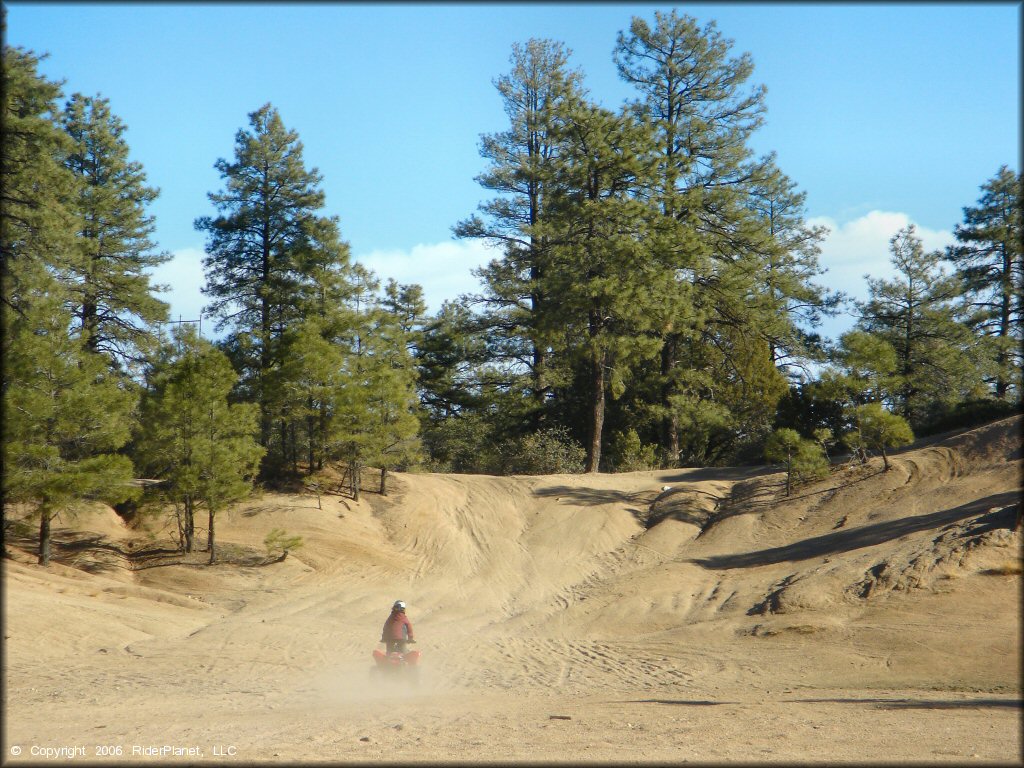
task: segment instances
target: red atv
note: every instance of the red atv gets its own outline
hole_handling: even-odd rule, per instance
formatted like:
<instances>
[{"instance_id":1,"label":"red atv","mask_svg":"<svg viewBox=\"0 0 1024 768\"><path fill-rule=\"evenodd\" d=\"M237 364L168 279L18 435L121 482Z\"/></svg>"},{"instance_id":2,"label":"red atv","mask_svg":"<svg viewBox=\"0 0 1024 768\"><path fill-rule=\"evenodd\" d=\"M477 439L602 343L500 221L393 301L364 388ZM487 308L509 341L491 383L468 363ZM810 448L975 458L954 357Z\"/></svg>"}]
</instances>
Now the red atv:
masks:
<instances>
[{"instance_id":1,"label":"red atv","mask_svg":"<svg viewBox=\"0 0 1024 768\"><path fill-rule=\"evenodd\" d=\"M396 650L389 654L379 649L374 649L372 655L376 664L371 670L371 675L385 675L389 678L394 679L404 678L414 684L418 684L419 678L419 664L421 652L417 650L407 650L403 653Z\"/></svg>"}]
</instances>

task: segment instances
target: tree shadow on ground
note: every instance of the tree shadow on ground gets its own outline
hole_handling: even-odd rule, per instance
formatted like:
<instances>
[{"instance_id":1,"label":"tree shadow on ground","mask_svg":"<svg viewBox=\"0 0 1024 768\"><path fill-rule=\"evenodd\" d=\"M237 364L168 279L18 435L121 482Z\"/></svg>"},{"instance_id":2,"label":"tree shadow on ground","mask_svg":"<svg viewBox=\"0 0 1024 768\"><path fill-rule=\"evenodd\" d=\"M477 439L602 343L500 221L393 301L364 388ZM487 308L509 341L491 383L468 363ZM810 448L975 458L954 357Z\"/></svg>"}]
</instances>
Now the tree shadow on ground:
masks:
<instances>
[{"instance_id":1,"label":"tree shadow on ground","mask_svg":"<svg viewBox=\"0 0 1024 768\"><path fill-rule=\"evenodd\" d=\"M719 522L730 517L751 513L760 509L817 497L826 500L840 491L870 480L884 473L884 469L872 470L868 468L856 467L859 476L854 479L845 478L838 473L832 475L833 480L838 478L838 484L812 491L800 492L800 482L796 487L797 492L789 496L784 495L785 482L784 478L775 484L753 484L749 487L735 486L713 522ZM840 468L839 473L849 471Z\"/></svg>"},{"instance_id":2,"label":"tree shadow on ground","mask_svg":"<svg viewBox=\"0 0 1024 768\"><path fill-rule=\"evenodd\" d=\"M62 531L50 534L50 562L95 574L114 572L119 569L129 571L131 567L126 554L120 547L110 543L103 535L92 533L80 533ZM36 555L39 549L38 534L28 532L18 526L9 526L4 533L5 543Z\"/></svg>"},{"instance_id":3,"label":"tree shadow on ground","mask_svg":"<svg viewBox=\"0 0 1024 768\"><path fill-rule=\"evenodd\" d=\"M160 567L179 566L195 568L208 566L209 552L200 548L188 554L179 549L154 545L136 549L132 542L114 543L101 534L86 532L61 531L51 534L50 562L94 574L110 573L119 570L137 571ZM279 562L284 558L253 548L224 543L217 547L217 564L245 567L261 567ZM38 552L38 535L11 524L4 533L5 543L34 555Z\"/></svg>"},{"instance_id":4,"label":"tree shadow on ground","mask_svg":"<svg viewBox=\"0 0 1024 768\"><path fill-rule=\"evenodd\" d=\"M538 497L566 497L582 505L597 505L613 503L652 503L661 491L654 489L630 493L609 489L602 489L587 487L552 486L535 490L533 494ZM763 475L776 473L778 469L768 466L755 466L753 467L711 467L689 470L677 475L659 477L658 482L667 484L676 483L694 483L717 480L724 481L734 481L752 479Z\"/></svg>"},{"instance_id":5,"label":"tree shadow on ground","mask_svg":"<svg viewBox=\"0 0 1024 768\"><path fill-rule=\"evenodd\" d=\"M878 709L894 710L901 709L963 709L978 708L1001 709L1021 709L1024 704L1020 699L954 699L932 700L924 699L848 698L803 698L799 699L782 699L782 703L827 703L872 705ZM615 704L655 704L681 706L711 706L737 704L742 702L723 701L664 699L651 698L607 702Z\"/></svg>"},{"instance_id":6,"label":"tree shadow on ground","mask_svg":"<svg viewBox=\"0 0 1024 768\"><path fill-rule=\"evenodd\" d=\"M1024 704L1020 699L955 699L933 700L924 699L844 698L814 698L812 699L788 699L782 700L788 703L831 703L873 705L877 708L890 710L903 709L958 709L981 708L1008 709L1021 709Z\"/></svg>"},{"instance_id":7,"label":"tree shadow on ground","mask_svg":"<svg viewBox=\"0 0 1024 768\"><path fill-rule=\"evenodd\" d=\"M669 705L686 706L712 706L734 704L739 702L724 701L694 700L658 699L642 699L640 700L630 700L611 702L609 703L639 703Z\"/></svg>"},{"instance_id":8,"label":"tree shadow on ground","mask_svg":"<svg viewBox=\"0 0 1024 768\"><path fill-rule=\"evenodd\" d=\"M575 505L584 506L597 506L611 504L640 505L644 508L631 507L627 510L639 519L646 517L646 509L654 500L656 492L646 491L631 493L613 490L582 487L554 486L533 491L534 496L544 498L566 499Z\"/></svg>"},{"instance_id":9,"label":"tree shadow on ground","mask_svg":"<svg viewBox=\"0 0 1024 768\"><path fill-rule=\"evenodd\" d=\"M661 482L670 483L676 482L683 483L691 483L711 481L736 481L754 479L762 476L779 472L779 468L769 465L757 465L753 466L707 467L687 470L680 470L680 474L660 477Z\"/></svg>"},{"instance_id":10,"label":"tree shadow on ground","mask_svg":"<svg viewBox=\"0 0 1024 768\"><path fill-rule=\"evenodd\" d=\"M554 497L558 499L564 497L582 505L597 505L613 503L636 503L644 500L652 495L650 491L631 493L613 490L583 487L554 486L541 489L533 491L534 496L547 498Z\"/></svg>"},{"instance_id":11,"label":"tree shadow on ground","mask_svg":"<svg viewBox=\"0 0 1024 768\"><path fill-rule=\"evenodd\" d=\"M733 555L718 555L689 561L709 569L747 568L808 559L874 546L906 535L939 527L980 515L975 533L1002 527L1012 527L1014 522L1015 504L1019 498L1018 492L1006 492L988 496L951 509L833 532L783 546ZM992 507L1000 507L996 511L986 514Z\"/></svg>"}]
</instances>

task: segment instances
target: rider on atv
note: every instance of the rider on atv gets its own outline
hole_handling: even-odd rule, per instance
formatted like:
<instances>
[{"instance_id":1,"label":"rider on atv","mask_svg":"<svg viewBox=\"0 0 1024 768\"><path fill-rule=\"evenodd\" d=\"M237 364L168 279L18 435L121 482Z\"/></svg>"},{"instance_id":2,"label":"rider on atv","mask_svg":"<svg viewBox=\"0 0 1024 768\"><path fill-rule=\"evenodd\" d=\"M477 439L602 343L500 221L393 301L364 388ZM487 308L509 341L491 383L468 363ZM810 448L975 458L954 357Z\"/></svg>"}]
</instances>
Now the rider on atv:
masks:
<instances>
[{"instance_id":1,"label":"rider on atv","mask_svg":"<svg viewBox=\"0 0 1024 768\"><path fill-rule=\"evenodd\" d=\"M385 643L388 655L395 651L405 655L407 643L415 643L412 624L405 612L406 606L404 601L398 600L392 606L391 613L383 626L381 642Z\"/></svg>"}]
</instances>

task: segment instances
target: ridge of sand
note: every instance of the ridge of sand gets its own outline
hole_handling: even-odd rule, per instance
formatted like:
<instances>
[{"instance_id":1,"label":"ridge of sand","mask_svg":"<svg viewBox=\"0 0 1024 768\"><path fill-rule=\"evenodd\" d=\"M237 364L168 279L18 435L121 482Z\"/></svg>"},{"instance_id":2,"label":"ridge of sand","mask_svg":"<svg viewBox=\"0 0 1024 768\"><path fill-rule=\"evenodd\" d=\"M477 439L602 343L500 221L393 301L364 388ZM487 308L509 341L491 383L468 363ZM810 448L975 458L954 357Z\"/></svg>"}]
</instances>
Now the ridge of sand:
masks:
<instances>
[{"instance_id":1,"label":"ridge of sand","mask_svg":"<svg viewBox=\"0 0 1024 768\"><path fill-rule=\"evenodd\" d=\"M7 744L82 744L91 759L98 744L174 744L232 744L244 761L490 760L835 761L1020 759L1020 532L1011 531L1021 491L1021 417L982 427L932 438L894 455L890 473L874 458L867 466L848 465L784 498L781 473L762 467L531 477L398 474L387 498L368 492L358 504L342 496L268 493L222 513L217 530L229 563L180 562L165 532L127 527L113 511L98 504L57 522L54 566L34 566L28 533L10 536L4 566ZM369 675L369 657L392 599L406 599L424 654L423 679L417 689L383 685ZM303 538L303 546L277 564L261 553L263 537L275 526Z\"/></svg>"}]
</instances>

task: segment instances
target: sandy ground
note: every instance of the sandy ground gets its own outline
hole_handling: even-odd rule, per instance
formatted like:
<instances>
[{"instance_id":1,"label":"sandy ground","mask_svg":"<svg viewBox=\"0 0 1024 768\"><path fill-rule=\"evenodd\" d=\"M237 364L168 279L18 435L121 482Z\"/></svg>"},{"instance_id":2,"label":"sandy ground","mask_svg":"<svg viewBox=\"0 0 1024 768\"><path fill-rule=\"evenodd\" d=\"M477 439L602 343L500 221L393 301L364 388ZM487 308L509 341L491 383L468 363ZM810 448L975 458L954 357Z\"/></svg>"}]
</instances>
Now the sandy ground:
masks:
<instances>
[{"instance_id":1,"label":"sandy ground","mask_svg":"<svg viewBox=\"0 0 1024 768\"><path fill-rule=\"evenodd\" d=\"M211 566L175 555L163 521L128 527L109 508L97 507L58 521L54 562L47 570L35 565L27 529L9 529L4 567L4 761L12 765L74 760L126 763L305 762L744 762L1021 764L1021 534L1012 531L1021 488L1021 420L1017 418L918 444L896 456L888 473L877 458L783 497L782 476L766 468L680 470L607 475L512 477L398 475L387 498L370 491L358 504L340 495L263 495L222 514L217 531L225 562ZM418 686L372 674L370 657L392 600L406 600L424 658ZM276 526L305 542L283 562L269 562L261 541Z\"/></svg>"}]
</instances>

